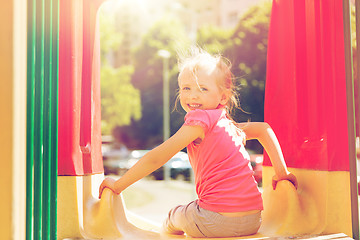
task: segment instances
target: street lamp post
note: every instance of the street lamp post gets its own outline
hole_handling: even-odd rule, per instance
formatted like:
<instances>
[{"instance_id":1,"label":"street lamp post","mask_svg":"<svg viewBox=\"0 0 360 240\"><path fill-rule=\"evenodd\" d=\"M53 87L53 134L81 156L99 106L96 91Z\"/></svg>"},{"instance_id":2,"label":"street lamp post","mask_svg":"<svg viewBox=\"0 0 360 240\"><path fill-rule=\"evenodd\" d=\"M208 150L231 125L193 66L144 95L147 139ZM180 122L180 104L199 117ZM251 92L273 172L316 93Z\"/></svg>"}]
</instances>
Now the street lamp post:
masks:
<instances>
[{"instance_id":1,"label":"street lamp post","mask_svg":"<svg viewBox=\"0 0 360 240\"><path fill-rule=\"evenodd\" d=\"M169 100L170 102L169 91L169 60L171 53L166 50L163 49L158 51L158 55L163 59L163 140L166 141L170 136L170 107ZM169 167L165 163L164 168L164 180L166 181L170 180L170 171Z\"/></svg>"},{"instance_id":2,"label":"street lamp post","mask_svg":"<svg viewBox=\"0 0 360 240\"><path fill-rule=\"evenodd\" d=\"M167 140L170 136L170 111L169 98L170 100L169 93L169 64L170 52L168 52L168 51L163 49L158 51L158 55L163 59L163 141Z\"/></svg>"}]
</instances>

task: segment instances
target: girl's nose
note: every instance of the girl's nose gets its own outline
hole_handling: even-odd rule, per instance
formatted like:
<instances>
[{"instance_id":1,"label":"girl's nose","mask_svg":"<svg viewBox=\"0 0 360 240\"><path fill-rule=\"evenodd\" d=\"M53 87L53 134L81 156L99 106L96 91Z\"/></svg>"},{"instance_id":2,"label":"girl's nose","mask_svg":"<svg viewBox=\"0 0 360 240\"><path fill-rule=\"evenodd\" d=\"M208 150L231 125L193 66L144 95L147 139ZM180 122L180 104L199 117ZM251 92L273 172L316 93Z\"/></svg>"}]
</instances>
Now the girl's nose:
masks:
<instances>
[{"instance_id":1,"label":"girl's nose","mask_svg":"<svg viewBox=\"0 0 360 240\"><path fill-rule=\"evenodd\" d=\"M198 97L198 92L196 91L191 91L190 94L190 98L193 99L197 99Z\"/></svg>"}]
</instances>

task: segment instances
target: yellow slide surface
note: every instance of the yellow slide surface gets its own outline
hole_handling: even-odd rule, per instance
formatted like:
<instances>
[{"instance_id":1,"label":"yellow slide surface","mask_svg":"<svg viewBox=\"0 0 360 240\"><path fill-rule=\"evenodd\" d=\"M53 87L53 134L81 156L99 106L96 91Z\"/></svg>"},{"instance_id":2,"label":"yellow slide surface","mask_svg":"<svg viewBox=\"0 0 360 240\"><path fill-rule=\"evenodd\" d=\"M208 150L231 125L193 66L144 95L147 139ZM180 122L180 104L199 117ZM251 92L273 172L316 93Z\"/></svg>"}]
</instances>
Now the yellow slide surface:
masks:
<instances>
[{"instance_id":1,"label":"yellow slide surface","mask_svg":"<svg viewBox=\"0 0 360 240\"><path fill-rule=\"evenodd\" d=\"M263 198L264 200L263 223L260 231L270 236L286 236L309 235L325 234L344 233L351 237L352 233L350 185L350 177L349 172L337 171L331 172L300 169L289 169L298 179L299 185L297 191L290 182L286 181L279 182L275 191L272 189L270 180L274 174L272 167L264 167L263 171L264 185Z\"/></svg>"},{"instance_id":2,"label":"yellow slide surface","mask_svg":"<svg viewBox=\"0 0 360 240\"><path fill-rule=\"evenodd\" d=\"M307 238L320 235L341 233L351 236L351 210L348 172L326 172L296 169L290 169L297 177L299 181L299 186L296 190L291 183L286 181L279 182L275 191L272 188L269 180L273 175L272 167L264 167L263 175L265 180L263 194L264 201L263 222L258 234L239 238L220 238L224 239L262 239L282 236L291 238L303 236ZM127 239L131 240L162 239L185 239L190 238L185 236L171 236L160 233L160 226L135 215L126 210L121 195L116 195L106 188L100 201L97 197L98 188L104 176L100 174L88 176L59 176L58 211L58 239Z\"/></svg>"}]
</instances>

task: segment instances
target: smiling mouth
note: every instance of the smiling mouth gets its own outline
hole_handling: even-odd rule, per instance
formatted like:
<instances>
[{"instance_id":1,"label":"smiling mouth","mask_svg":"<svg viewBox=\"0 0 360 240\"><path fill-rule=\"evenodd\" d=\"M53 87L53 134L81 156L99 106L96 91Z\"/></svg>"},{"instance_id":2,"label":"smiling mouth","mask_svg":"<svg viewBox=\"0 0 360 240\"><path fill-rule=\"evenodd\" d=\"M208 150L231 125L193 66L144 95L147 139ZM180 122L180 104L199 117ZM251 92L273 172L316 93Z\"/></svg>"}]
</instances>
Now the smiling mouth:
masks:
<instances>
[{"instance_id":1,"label":"smiling mouth","mask_svg":"<svg viewBox=\"0 0 360 240\"><path fill-rule=\"evenodd\" d=\"M189 108L192 109L196 109L201 107L203 105L199 104L188 104Z\"/></svg>"}]
</instances>

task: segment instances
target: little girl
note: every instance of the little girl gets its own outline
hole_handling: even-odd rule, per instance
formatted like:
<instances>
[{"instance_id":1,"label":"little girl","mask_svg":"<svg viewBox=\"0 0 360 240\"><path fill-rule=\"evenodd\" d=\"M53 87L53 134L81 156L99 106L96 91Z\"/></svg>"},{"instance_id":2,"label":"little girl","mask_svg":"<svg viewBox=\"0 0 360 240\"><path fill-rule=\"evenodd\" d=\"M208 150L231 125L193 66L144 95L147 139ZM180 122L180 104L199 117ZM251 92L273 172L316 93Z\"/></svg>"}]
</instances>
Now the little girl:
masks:
<instances>
[{"instance_id":1,"label":"little girl","mask_svg":"<svg viewBox=\"0 0 360 240\"><path fill-rule=\"evenodd\" d=\"M135 182L149 174L163 165L173 156L187 146L190 162L194 171L196 188L198 199L186 205L181 205L172 209L164 223L163 228L164 232L171 234L186 234L193 237L234 237L255 234L260 226L263 207L261 194L258 189L244 144L247 139L258 139L268 153L276 174L273 178L273 189L279 180L290 180L297 188L297 181L294 175L288 171L276 136L268 124L259 122L235 123L231 118L229 113L232 108L238 105L229 63L222 56L213 56L200 49L197 49L180 63L180 73L178 78L180 103L183 109L187 112L183 126L170 138L160 145L149 152L143 157L117 181L107 177L102 183L99 190L100 198L104 188L108 188L118 194Z\"/></svg>"}]
</instances>

